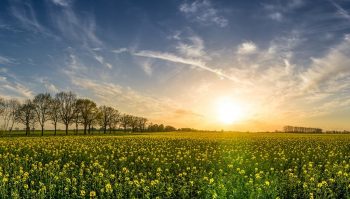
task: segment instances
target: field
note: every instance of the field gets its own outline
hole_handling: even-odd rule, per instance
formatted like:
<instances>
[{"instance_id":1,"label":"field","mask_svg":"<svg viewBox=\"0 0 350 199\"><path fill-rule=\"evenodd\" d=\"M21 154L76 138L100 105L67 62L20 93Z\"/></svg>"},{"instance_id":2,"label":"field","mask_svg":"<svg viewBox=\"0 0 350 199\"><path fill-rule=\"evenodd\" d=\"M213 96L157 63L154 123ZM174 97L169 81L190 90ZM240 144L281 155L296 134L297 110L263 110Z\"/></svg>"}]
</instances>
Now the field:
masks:
<instances>
[{"instance_id":1,"label":"field","mask_svg":"<svg viewBox=\"0 0 350 199\"><path fill-rule=\"evenodd\" d=\"M146 133L141 135L101 136L102 135L84 136L10 137L0 138L0 198L185 198L340 198L350 198L350 135L325 135L234 133Z\"/></svg>"}]
</instances>

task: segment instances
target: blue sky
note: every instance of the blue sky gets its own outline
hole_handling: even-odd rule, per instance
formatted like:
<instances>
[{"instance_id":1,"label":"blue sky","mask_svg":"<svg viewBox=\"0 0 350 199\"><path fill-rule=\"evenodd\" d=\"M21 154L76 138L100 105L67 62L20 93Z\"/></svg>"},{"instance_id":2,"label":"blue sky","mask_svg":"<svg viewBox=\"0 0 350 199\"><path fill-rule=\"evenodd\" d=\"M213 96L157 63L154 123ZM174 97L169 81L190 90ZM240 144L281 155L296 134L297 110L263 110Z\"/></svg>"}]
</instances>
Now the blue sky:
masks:
<instances>
[{"instance_id":1,"label":"blue sky","mask_svg":"<svg viewBox=\"0 0 350 199\"><path fill-rule=\"evenodd\" d=\"M1 0L0 5L0 95L7 98L13 97L21 99L31 97L40 92L74 91L81 97L88 97L99 103L113 106L121 111L148 117L151 121L168 123L178 126L190 126L209 129L270 130L281 128L285 124L309 126L318 126L328 129L350 129L349 121L350 111L350 59L350 0L320 0L316 1L298 0L272 1L228 1L198 0L193 1L167 0L152 1L72 0L8 0ZM229 125L220 124L216 119L216 101L222 98L228 98L242 111L239 121Z\"/></svg>"}]
</instances>

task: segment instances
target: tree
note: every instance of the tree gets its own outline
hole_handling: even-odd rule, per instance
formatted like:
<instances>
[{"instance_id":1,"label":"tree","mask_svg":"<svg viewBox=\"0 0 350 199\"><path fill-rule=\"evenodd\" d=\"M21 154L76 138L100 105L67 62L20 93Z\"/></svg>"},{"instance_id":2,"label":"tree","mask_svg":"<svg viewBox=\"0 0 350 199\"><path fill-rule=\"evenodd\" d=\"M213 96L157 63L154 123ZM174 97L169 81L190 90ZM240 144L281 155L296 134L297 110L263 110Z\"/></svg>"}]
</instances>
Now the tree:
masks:
<instances>
[{"instance_id":1,"label":"tree","mask_svg":"<svg viewBox=\"0 0 350 199\"><path fill-rule=\"evenodd\" d=\"M125 133L130 124L131 118L133 116L131 116L127 114L123 114L120 118L120 124L123 128L123 129Z\"/></svg>"},{"instance_id":2,"label":"tree","mask_svg":"<svg viewBox=\"0 0 350 199\"><path fill-rule=\"evenodd\" d=\"M130 116L129 120L129 124L131 128L132 132L135 132L137 128L139 118L135 116Z\"/></svg>"},{"instance_id":3,"label":"tree","mask_svg":"<svg viewBox=\"0 0 350 199\"><path fill-rule=\"evenodd\" d=\"M113 111L111 115L111 117L108 123L109 131L109 133L112 133L112 129L115 129L119 123L120 121L120 114L118 110L114 109L113 110Z\"/></svg>"},{"instance_id":4,"label":"tree","mask_svg":"<svg viewBox=\"0 0 350 199\"><path fill-rule=\"evenodd\" d=\"M72 122L74 118L76 109L75 108L76 99L76 95L71 92L61 92L57 94L56 93L56 98L58 101L60 106L59 113L60 119L65 126L65 130L67 136L68 134L68 128L69 126Z\"/></svg>"},{"instance_id":5,"label":"tree","mask_svg":"<svg viewBox=\"0 0 350 199\"><path fill-rule=\"evenodd\" d=\"M1 96L0 98L0 116L4 113L5 107L5 101Z\"/></svg>"},{"instance_id":6,"label":"tree","mask_svg":"<svg viewBox=\"0 0 350 199\"><path fill-rule=\"evenodd\" d=\"M16 121L20 123L25 125L26 132L26 136L30 134L30 125L34 123L35 123L36 116L35 111L35 107L31 100L26 100L26 102L24 104L20 105L19 109L17 109L16 114Z\"/></svg>"},{"instance_id":7,"label":"tree","mask_svg":"<svg viewBox=\"0 0 350 199\"><path fill-rule=\"evenodd\" d=\"M140 117L138 120L138 127L141 132L142 132L146 130L146 126L147 120L146 118Z\"/></svg>"},{"instance_id":8,"label":"tree","mask_svg":"<svg viewBox=\"0 0 350 199\"><path fill-rule=\"evenodd\" d=\"M54 135L58 134L57 133L57 124L60 118L60 104L57 98L51 98L50 107L49 106L48 117L50 121L51 119L51 122L54 126Z\"/></svg>"},{"instance_id":9,"label":"tree","mask_svg":"<svg viewBox=\"0 0 350 199\"><path fill-rule=\"evenodd\" d=\"M159 132L163 132L164 130L164 125L162 124L161 123L158 127L157 131Z\"/></svg>"},{"instance_id":10,"label":"tree","mask_svg":"<svg viewBox=\"0 0 350 199\"><path fill-rule=\"evenodd\" d=\"M79 99L77 99L74 107L75 111L74 112L74 116L73 121L75 124L75 134L78 134L79 124L80 122L81 124L81 119L80 106L81 100Z\"/></svg>"},{"instance_id":11,"label":"tree","mask_svg":"<svg viewBox=\"0 0 350 199\"><path fill-rule=\"evenodd\" d=\"M37 117L37 121L38 121L41 127L41 134L43 137L44 131L44 126L46 121L48 120L51 102L51 95L48 93L44 93L46 94L39 94L34 97L33 102L35 112Z\"/></svg>"},{"instance_id":12,"label":"tree","mask_svg":"<svg viewBox=\"0 0 350 199\"><path fill-rule=\"evenodd\" d=\"M176 131L176 128L172 126L168 125L164 127L166 128L164 130L167 132Z\"/></svg>"},{"instance_id":13,"label":"tree","mask_svg":"<svg viewBox=\"0 0 350 199\"><path fill-rule=\"evenodd\" d=\"M100 115L99 119L99 123L100 125L103 129L104 134L106 134L107 128L109 125L110 127L112 122L114 111L115 113L115 109L111 107L104 106L100 106L99 109Z\"/></svg>"},{"instance_id":14,"label":"tree","mask_svg":"<svg viewBox=\"0 0 350 199\"><path fill-rule=\"evenodd\" d=\"M89 132L90 134L90 129L94 119L97 117L97 113L98 111L96 103L88 99L78 99L77 102L77 106L79 113L81 117L81 123L83 124L84 128L84 134L88 133L87 132L87 128L89 127Z\"/></svg>"},{"instance_id":15,"label":"tree","mask_svg":"<svg viewBox=\"0 0 350 199\"><path fill-rule=\"evenodd\" d=\"M2 113L3 123L3 128L6 132L7 129L11 134L15 121L16 123L16 113L20 106L20 104L18 100L14 99L9 99L11 100L4 100L2 103L3 109Z\"/></svg>"}]
</instances>

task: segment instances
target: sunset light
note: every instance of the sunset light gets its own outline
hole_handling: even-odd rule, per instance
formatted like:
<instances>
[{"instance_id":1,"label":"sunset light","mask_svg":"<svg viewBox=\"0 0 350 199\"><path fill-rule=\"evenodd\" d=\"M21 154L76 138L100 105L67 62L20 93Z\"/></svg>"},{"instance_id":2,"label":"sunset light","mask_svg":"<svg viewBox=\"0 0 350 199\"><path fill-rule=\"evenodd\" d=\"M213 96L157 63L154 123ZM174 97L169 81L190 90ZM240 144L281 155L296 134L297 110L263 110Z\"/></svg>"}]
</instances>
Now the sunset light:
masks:
<instances>
[{"instance_id":1,"label":"sunset light","mask_svg":"<svg viewBox=\"0 0 350 199\"><path fill-rule=\"evenodd\" d=\"M242 105L235 101L227 97L222 97L224 98L219 98L216 103L217 113L217 118L221 123L226 124L231 124L239 121L243 119L244 115L244 111Z\"/></svg>"}]
</instances>

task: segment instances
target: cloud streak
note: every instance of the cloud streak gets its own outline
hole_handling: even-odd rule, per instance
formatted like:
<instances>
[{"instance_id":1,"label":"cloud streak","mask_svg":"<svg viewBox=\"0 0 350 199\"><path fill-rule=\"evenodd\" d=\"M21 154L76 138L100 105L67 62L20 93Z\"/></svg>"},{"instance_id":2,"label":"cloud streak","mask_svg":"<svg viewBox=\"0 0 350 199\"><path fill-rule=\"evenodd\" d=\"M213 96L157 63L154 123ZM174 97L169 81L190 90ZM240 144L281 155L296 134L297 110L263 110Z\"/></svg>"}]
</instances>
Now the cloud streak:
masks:
<instances>
[{"instance_id":1,"label":"cloud streak","mask_svg":"<svg viewBox=\"0 0 350 199\"><path fill-rule=\"evenodd\" d=\"M143 51L133 52L132 54L136 56L138 56L152 58L178 63L193 66L200 69L211 72L212 73L220 77L233 81L237 83L243 83L242 81L237 78L227 75L222 72L218 69L215 69L207 66L206 63L198 59L189 59L180 57L170 53L166 53L154 51L149 51L145 50Z\"/></svg>"},{"instance_id":2,"label":"cloud streak","mask_svg":"<svg viewBox=\"0 0 350 199\"><path fill-rule=\"evenodd\" d=\"M226 27L228 24L228 20L219 14L219 10L213 7L212 3L208 0L196 0L195 2L189 3L186 2L180 5L179 10L183 13L191 20L193 20L200 23L201 24L207 25L214 24L220 27Z\"/></svg>"}]
</instances>

